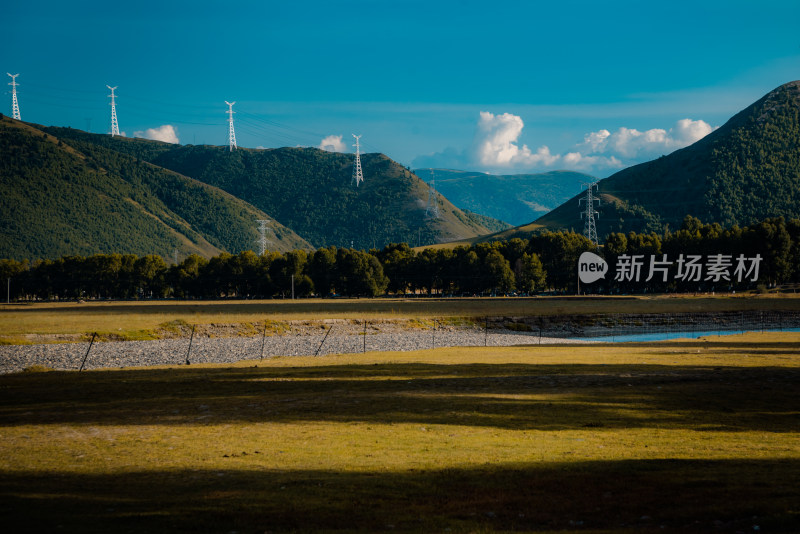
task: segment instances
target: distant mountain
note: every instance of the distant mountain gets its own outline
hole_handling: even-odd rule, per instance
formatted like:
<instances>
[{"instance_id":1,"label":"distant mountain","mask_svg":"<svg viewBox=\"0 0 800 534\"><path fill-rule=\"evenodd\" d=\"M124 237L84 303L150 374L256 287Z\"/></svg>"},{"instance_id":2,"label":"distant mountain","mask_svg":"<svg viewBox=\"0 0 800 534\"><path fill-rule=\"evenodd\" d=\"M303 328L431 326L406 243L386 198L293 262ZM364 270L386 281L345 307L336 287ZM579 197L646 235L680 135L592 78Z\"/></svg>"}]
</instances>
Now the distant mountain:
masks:
<instances>
[{"instance_id":1,"label":"distant mountain","mask_svg":"<svg viewBox=\"0 0 800 534\"><path fill-rule=\"evenodd\" d=\"M266 213L216 188L96 144L58 137L36 126L2 117L0 126L0 257L18 259L54 258L69 255L90 255L96 253L158 254L171 259L176 249L181 257L194 253L209 257L224 251L236 252L255 248L258 235L255 220L270 218ZM285 227L273 221L271 238L275 249L311 248L309 244Z\"/></svg>"},{"instance_id":2,"label":"distant mountain","mask_svg":"<svg viewBox=\"0 0 800 534\"><path fill-rule=\"evenodd\" d=\"M794 81L779 87L733 117L723 126L692 145L652 161L625 169L598 183L598 194L601 200L598 207L597 229L600 239L611 232L663 232L666 228L677 229L686 215L691 215L707 223L717 222L724 226L749 225L769 217L800 218L800 81ZM578 200L584 195L580 193L533 223L485 237L480 240L504 239L512 237L523 237L544 229L573 229L580 232L585 224L580 215L583 209Z\"/></svg>"},{"instance_id":3,"label":"distant mountain","mask_svg":"<svg viewBox=\"0 0 800 534\"><path fill-rule=\"evenodd\" d=\"M436 189L453 202L456 206L515 225L530 223L558 206L581 191L581 182L590 182L596 180L591 176L582 173L567 171L556 171L538 174L496 175L484 173L443 169L433 169ZM414 172L430 184L430 169L419 169Z\"/></svg>"},{"instance_id":4,"label":"distant mountain","mask_svg":"<svg viewBox=\"0 0 800 534\"><path fill-rule=\"evenodd\" d=\"M51 132L85 143L90 142L111 150L122 152L219 188L263 210L317 247L333 245L341 247L380 248L391 242L407 242L413 244L429 244L474 237L489 233L497 227L487 228L491 221L458 209L442 196L438 196L440 218L425 217L430 187L414 174L382 154L363 154L361 160L365 180L358 188L352 182L353 156L310 148L284 148L263 150L241 149L229 151L228 147L172 145L141 140L88 134L74 130L51 128Z\"/></svg>"}]
</instances>

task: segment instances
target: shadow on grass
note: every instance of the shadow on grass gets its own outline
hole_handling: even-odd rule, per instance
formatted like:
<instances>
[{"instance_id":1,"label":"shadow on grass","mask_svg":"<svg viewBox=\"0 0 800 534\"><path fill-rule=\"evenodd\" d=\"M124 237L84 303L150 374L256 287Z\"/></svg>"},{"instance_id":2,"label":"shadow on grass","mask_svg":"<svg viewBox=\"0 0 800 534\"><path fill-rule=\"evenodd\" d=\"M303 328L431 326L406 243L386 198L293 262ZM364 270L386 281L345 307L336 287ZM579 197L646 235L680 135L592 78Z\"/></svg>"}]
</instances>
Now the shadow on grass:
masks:
<instances>
[{"instance_id":1,"label":"shadow on grass","mask_svg":"<svg viewBox=\"0 0 800 534\"><path fill-rule=\"evenodd\" d=\"M329 365L291 368L187 368L75 373L65 372L8 375L0 377L0 425L41 424L216 424L226 422L296 422L311 421L442 424L520 429L560 430L587 427L624 428L664 428L710 430L796 432L800 401L800 369L777 367L740 367L633 365L413 364Z\"/></svg>"},{"instance_id":2,"label":"shadow on grass","mask_svg":"<svg viewBox=\"0 0 800 534\"><path fill-rule=\"evenodd\" d=\"M507 466L426 471L346 473L313 470L261 471L246 465L226 470L153 471L98 475L2 473L0 477L0 512L6 532L250 532L391 531L442 532L575 530L729 532L800 532L800 513L797 509L800 465L798 461L702 461L642 460L634 461Z\"/></svg>"}]
</instances>

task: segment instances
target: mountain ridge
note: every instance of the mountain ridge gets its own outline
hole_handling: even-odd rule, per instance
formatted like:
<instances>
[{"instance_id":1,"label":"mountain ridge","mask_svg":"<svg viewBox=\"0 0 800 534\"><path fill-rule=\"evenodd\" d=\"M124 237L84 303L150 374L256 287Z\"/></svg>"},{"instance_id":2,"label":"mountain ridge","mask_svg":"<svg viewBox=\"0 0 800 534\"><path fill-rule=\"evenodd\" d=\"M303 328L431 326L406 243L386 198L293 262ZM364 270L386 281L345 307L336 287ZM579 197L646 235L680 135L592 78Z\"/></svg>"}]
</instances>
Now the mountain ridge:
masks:
<instances>
[{"instance_id":1,"label":"mountain ridge","mask_svg":"<svg viewBox=\"0 0 800 534\"><path fill-rule=\"evenodd\" d=\"M724 226L744 226L772 217L800 218L800 81L792 81L778 87L730 118L725 124L694 144L653 160L624 169L598 182L597 195L600 199L596 223L599 240L613 232L662 232L678 228L686 215L694 216L707 223L718 223ZM533 222L472 241L486 241L524 237L546 230L571 230L582 232L584 225L581 215L586 209L579 201L585 194L580 193Z\"/></svg>"},{"instance_id":2,"label":"mountain ridge","mask_svg":"<svg viewBox=\"0 0 800 534\"><path fill-rule=\"evenodd\" d=\"M43 127L3 117L0 121L0 204L3 215L0 225L0 256L17 259L33 259L101 253L157 254L171 258L177 250L181 256L192 254L210 257L226 250L237 251L251 248L257 237L255 218L267 218L266 214L220 190L129 156L110 151L96 145L69 142ZM276 249L310 248L309 244L276 222L273 226L276 238L273 243Z\"/></svg>"},{"instance_id":3,"label":"mountain ridge","mask_svg":"<svg viewBox=\"0 0 800 534\"><path fill-rule=\"evenodd\" d=\"M316 247L332 245L365 249L379 247L393 242L432 243L468 238L490 233L483 218L460 210L442 195L437 195L440 218L425 217L430 187L409 170L382 154L363 154L361 158L365 181L356 188L352 183L352 155L329 152L309 147L289 147L265 149L239 148L231 152L228 147L157 144L85 133L77 130L50 128L52 132L98 143L219 188L254 205L292 229Z\"/></svg>"},{"instance_id":4,"label":"mountain ridge","mask_svg":"<svg viewBox=\"0 0 800 534\"><path fill-rule=\"evenodd\" d=\"M281 252L332 245L365 249L383 246L391 242L440 242L486 235L495 221L477 214L461 211L439 194L436 200L441 217L426 217L429 187L411 172L382 154L363 154L362 163L366 180L358 189L351 185L352 157L311 148L240 149L230 152L227 147L178 145L142 139L93 134L70 128L37 125L2 117L3 142L0 146L0 189L4 216L0 224L0 255L18 260L117 252L171 257L177 248L181 256L195 253L208 258L221 253L257 249L257 220L268 219L271 232L269 249ZM310 244L282 222L287 221L315 241Z\"/></svg>"}]
</instances>

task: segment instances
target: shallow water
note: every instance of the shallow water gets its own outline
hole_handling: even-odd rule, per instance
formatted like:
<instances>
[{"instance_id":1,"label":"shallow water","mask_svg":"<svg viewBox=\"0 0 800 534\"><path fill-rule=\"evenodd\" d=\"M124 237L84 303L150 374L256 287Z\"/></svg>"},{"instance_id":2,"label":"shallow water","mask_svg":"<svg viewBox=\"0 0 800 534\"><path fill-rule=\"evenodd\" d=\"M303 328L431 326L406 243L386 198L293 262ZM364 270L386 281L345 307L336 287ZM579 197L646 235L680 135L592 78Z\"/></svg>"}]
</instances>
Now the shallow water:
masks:
<instances>
[{"instance_id":1,"label":"shallow water","mask_svg":"<svg viewBox=\"0 0 800 534\"><path fill-rule=\"evenodd\" d=\"M643 333L639 334L609 335L589 337L577 337L572 339L579 341L592 342L640 342L659 341L675 339L697 339L701 337L718 336L725 336L740 335L749 331L735 330L722 330L684 331ZM753 330L750 332L800 332L800 328L784 328L778 329Z\"/></svg>"}]
</instances>

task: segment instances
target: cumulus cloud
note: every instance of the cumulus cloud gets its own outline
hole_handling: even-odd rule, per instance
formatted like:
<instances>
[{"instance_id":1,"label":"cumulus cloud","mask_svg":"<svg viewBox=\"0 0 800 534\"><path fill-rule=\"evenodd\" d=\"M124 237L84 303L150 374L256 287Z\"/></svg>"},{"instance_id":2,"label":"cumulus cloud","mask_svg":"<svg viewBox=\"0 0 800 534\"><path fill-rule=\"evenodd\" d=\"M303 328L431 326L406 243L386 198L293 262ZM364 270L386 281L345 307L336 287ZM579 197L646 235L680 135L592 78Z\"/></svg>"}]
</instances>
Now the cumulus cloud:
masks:
<instances>
[{"instance_id":1,"label":"cumulus cloud","mask_svg":"<svg viewBox=\"0 0 800 534\"><path fill-rule=\"evenodd\" d=\"M561 156L562 167L565 169L583 171L593 173L601 171L621 169L626 165L614 156L608 156L586 155L579 152L569 152Z\"/></svg>"},{"instance_id":2,"label":"cumulus cloud","mask_svg":"<svg viewBox=\"0 0 800 534\"><path fill-rule=\"evenodd\" d=\"M134 137L144 138L153 140L162 141L167 143L178 144L179 140L177 133L177 129L171 125L163 125L156 128L152 128L142 131L134 131Z\"/></svg>"},{"instance_id":3,"label":"cumulus cloud","mask_svg":"<svg viewBox=\"0 0 800 534\"><path fill-rule=\"evenodd\" d=\"M460 150L451 147L440 152L418 157L413 162L417 168L440 167L489 171L538 172L550 169L568 169L599 175L645 161L687 146L703 138L715 129L703 120L681 119L669 129L655 128L644 131L622 127L613 132L603 129L585 134L583 141L562 153L554 153L545 144L534 151L519 141L524 127L522 118L511 113L495 114L484 111L480 113L471 148Z\"/></svg>"},{"instance_id":4,"label":"cumulus cloud","mask_svg":"<svg viewBox=\"0 0 800 534\"><path fill-rule=\"evenodd\" d=\"M700 120L693 121L687 118L678 121L672 130L674 138L683 146L687 146L703 138L716 129L704 121Z\"/></svg>"},{"instance_id":5,"label":"cumulus cloud","mask_svg":"<svg viewBox=\"0 0 800 534\"><path fill-rule=\"evenodd\" d=\"M331 152L346 152L346 146L342 139L342 135L337 136L335 135L330 135L322 139L318 147L319 149Z\"/></svg>"},{"instance_id":6,"label":"cumulus cloud","mask_svg":"<svg viewBox=\"0 0 800 534\"><path fill-rule=\"evenodd\" d=\"M471 148L464 150L460 150L450 147L438 153L418 157L413 161L416 167L477 168L484 170L529 170L533 168L552 167L560 160L560 156L552 154L548 146L542 146L534 151L518 141L525 125L522 118L510 113L495 114L481 110Z\"/></svg>"},{"instance_id":7,"label":"cumulus cloud","mask_svg":"<svg viewBox=\"0 0 800 534\"><path fill-rule=\"evenodd\" d=\"M607 153L626 159L638 159L652 157L669 153L677 149L688 146L701 139L713 131L712 127L702 120L681 119L669 130L656 128L644 131L622 127L612 133L605 129L590 133L586 135L582 144L578 145L578 151L582 154L602 154Z\"/></svg>"},{"instance_id":8,"label":"cumulus cloud","mask_svg":"<svg viewBox=\"0 0 800 534\"><path fill-rule=\"evenodd\" d=\"M495 115L489 112L481 111L474 144L475 148L474 155L478 163L487 167L506 167L543 165L548 166L556 162L559 158L550 153L550 149L546 146L539 147L536 152L532 152L527 145L519 146L518 139L524 126L521 117L508 113L500 115Z\"/></svg>"}]
</instances>

